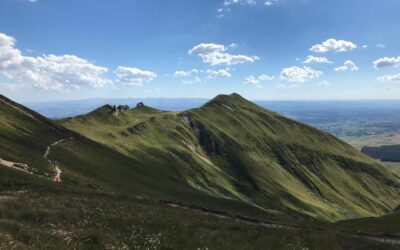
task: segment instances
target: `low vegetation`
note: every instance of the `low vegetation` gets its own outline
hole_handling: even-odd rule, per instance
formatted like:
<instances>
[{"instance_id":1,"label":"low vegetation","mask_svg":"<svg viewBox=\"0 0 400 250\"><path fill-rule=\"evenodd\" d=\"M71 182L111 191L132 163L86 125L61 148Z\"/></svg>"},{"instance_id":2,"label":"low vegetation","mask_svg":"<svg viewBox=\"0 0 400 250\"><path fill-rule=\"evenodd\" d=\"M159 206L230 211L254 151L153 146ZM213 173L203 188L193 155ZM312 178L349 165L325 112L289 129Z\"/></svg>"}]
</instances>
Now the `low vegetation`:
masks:
<instances>
[{"instance_id":1,"label":"low vegetation","mask_svg":"<svg viewBox=\"0 0 400 250\"><path fill-rule=\"evenodd\" d=\"M54 122L4 97L0 98L0 161L0 248L69 249L73 248L94 249L280 249L390 249L390 245L379 242L381 238L369 239L356 233L365 224L370 234L383 231L381 227L374 227L369 219L350 222L349 233L342 229L346 222L333 224L329 221L380 215L392 212L400 203L398 177L376 162L333 136L261 108L235 94L228 96L219 96L200 108L181 112L165 112L144 106L116 111L112 106L104 106L86 115ZM54 165L61 169L60 182L53 182L57 172ZM398 231L392 223L388 233L394 236ZM397 218L397 213L383 217L381 221ZM24 171L24 165L29 166L29 171Z\"/></svg>"}]
</instances>

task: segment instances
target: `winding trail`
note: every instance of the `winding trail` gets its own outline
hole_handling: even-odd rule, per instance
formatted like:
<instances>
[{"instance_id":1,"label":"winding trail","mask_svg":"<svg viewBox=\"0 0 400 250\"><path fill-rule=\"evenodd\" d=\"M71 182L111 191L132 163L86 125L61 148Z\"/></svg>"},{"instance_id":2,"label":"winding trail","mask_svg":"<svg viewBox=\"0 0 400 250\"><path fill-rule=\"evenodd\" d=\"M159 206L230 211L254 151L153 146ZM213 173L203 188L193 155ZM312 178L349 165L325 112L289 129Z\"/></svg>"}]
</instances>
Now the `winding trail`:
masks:
<instances>
[{"instance_id":1,"label":"winding trail","mask_svg":"<svg viewBox=\"0 0 400 250\"><path fill-rule=\"evenodd\" d=\"M61 183L62 181L61 176L62 172L59 166L59 164L57 160L53 160L48 157L50 153L51 149L51 147L53 147L63 142L68 139L73 141L74 137L69 137L71 138L63 138L61 139L56 141L48 146L44 155L44 158L48 161L50 165L55 171L55 175L53 179L54 183L55 182Z\"/></svg>"}]
</instances>

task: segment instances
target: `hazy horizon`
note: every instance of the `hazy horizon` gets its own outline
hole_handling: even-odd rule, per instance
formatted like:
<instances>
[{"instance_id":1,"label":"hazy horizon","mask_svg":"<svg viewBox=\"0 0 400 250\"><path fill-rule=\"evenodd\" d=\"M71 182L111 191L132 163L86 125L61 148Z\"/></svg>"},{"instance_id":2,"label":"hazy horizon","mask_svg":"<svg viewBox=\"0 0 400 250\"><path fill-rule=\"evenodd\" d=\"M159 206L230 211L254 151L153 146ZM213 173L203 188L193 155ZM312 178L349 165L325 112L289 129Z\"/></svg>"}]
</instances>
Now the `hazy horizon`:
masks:
<instances>
[{"instance_id":1,"label":"hazy horizon","mask_svg":"<svg viewBox=\"0 0 400 250\"><path fill-rule=\"evenodd\" d=\"M31 102L95 98L159 97L174 98L211 98L222 93L236 92L251 100L347 100L400 99L400 46L397 33L400 28L398 17L399 1L388 0L383 3L371 0L361 1L271 0L225 0L187 1L181 0L167 1L93 1L6 0L0 2L0 67L0 93L20 102Z\"/></svg>"}]
</instances>

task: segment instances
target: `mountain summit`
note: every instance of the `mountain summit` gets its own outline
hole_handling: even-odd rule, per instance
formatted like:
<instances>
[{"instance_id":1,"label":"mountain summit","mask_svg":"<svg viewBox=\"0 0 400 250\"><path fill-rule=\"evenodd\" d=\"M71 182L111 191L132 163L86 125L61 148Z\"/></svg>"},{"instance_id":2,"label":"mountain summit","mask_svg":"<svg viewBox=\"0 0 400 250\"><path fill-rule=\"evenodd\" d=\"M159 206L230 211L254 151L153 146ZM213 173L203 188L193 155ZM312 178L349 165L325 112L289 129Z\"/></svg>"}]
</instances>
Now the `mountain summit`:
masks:
<instances>
[{"instance_id":1,"label":"mountain summit","mask_svg":"<svg viewBox=\"0 0 400 250\"><path fill-rule=\"evenodd\" d=\"M287 214L294 217L310 217L328 220L336 220L366 216L375 216L393 210L400 201L398 178L385 170L382 166L344 142L327 133L261 108L237 94L217 96L200 108L179 112L167 112L151 109L131 109L118 116L93 113L64 120L60 122L63 126L136 160L152 169L161 170L164 176L175 180L217 199L234 200L254 207L272 215Z\"/></svg>"}]
</instances>

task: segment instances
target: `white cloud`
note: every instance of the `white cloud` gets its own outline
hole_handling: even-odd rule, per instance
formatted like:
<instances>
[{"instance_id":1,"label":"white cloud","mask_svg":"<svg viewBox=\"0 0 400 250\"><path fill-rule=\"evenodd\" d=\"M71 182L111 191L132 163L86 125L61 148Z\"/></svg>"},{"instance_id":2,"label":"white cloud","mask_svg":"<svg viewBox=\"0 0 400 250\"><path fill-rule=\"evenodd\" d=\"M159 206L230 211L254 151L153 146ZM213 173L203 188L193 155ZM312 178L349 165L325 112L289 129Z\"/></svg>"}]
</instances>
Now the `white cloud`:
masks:
<instances>
[{"instance_id":1,"label":"white cloud","mask_svg":"<svg viewBox=\"0 0 400 250\"><path fill-rule=\"evenodd\" d=\"M330 82L329 82L325 80L324 81L318 82L317 85L320 86L326 86L324 87L330 86Z\"/></svg>"},{"instance_id":2,"label":"white cloud","mask_svg":"<svg viewBox=\"0 0 400 250\"><path fill-rule=\"evenodd\" d=\"M350 51L357 48L357 45L350 41L332 39L332 38L325 41L320 44L317 44L311 47L310 50L311 51L319 53L324 53L330 51L341 52L345 52Z\"/></svg>"},{"instance_id":3,"label":"white cloud","mask_svg":"<svg viewBox=\"0 0 400 250\"><path fill-rule=\"evenodd\" d=\"M228 46L231 48L236 48L239 46L235 43L232 43Z\"/></svg>"},{"instance_id":4,"label":"white cloud","mask_svg":"<svg viewBox=\"0 0 400 250\"><path fill-rule=\"evenodd\" d=\"M259 80L264 81L269 81L274 79L274 76L269 76L265 74L261 74L258 78Z\"/></svg>"},{"instance_id":5,"label":"white cloud","mask_svg":"<svg viewBox=\"0 0 400 250\"><path fill-rule=\"evenodd\" d=\"M265 74L262 74L257 77L256 77L253 75L248 76L244 79L243 83L249 85L253 85L257 87L262 87L261 83L265 81L269 81L273 80L274 77L273 76L269 76Z\"/></svg>"},{"instance_id":6,"label":"white cloud","mask_svg":"<svg viewBox=\"0 0 400 250\"><path fill-rule=\"evenodd\" d=\"M188 85L199 83L201 82L201 79L198 77L193 78L195 79L189 80L183 80L182 83Z\"/></svg>"},{"instance_id":7,"label":"white cloud","mask_svg":"<svg viewBox=\"0 0 400 250\"><path fill-rule=\"evenodd\" d=\"M303 67L303 68L295 66L291 66L293 67L285 68L281 71L280 78L287 81L292 82L304 83L315 78L318 78L323 75L323 71L317 71L309 67Z\"/></svg>"},{"instance_id":8,"label":"white cloud","mask_svg":"<svg viewBox=\"0 0 400 250\"><path fill-rule=\"evenodd\" d=\"M378 81L391 81L400 82L400 74L395 74L397 75L387 75L377 78Z\"/></svg>"},{"instance_id":9,"label":"white cloud","mask_svg":"<svg viewBox=\"0 0 400 250\"><path fill-rule=\"evenodd\" d=\"M385 67L396 67L400 66L400 56L398 57L387 57L381 58L373 62L375 68L377 69Z\"/></svg>"},{"instance_id":10,"label":"white cloud","mask_svg":"<svg viewBox=\"0 0 400 250\"><path fill-rule=\"evenodd\" d=\"M224 6L228 6L236 4L241 5L253 5L262 4L266 6L269 6L274 5L280 2L280 0L224 0Z\"/></svg>"},{"instance_id":11,"label":"white cloud","mask_svg":"<svg viewBox=\"0 0 400 250\"><path fill-rule=\"evenodd\" d=\"M332 63L328 58L324 57L317 57L310 55L309 55L305 61L302 62L306 64L317 63L330 63L328 64Z\"/></svg>"},{"instance_id":12,"label":"white cloud","mask_svg":"<svg viewBox=\"0 0 400 250\"><path fill-rule=\"evenodd\" d=\"M271 6L279 4L282 0L224 0L223 5L219 8L217 10L217 15L215 15L219 18L224 18L225 14L231 12L231 6L237 5L242 6L259 6L261 5L267 7L271 7Z\"/></svg>"},{"instance_id":13,"label":"white cloud","mask_svg":"<svg viewBox=\"0 0 400 250\"><path fill-rule=\"evenodd\" d=\"M353 61L349 60L345 61L344 65L341 66L334 69L335 71L340 72L349 71L347 70L354 71L358 71L359 69Z\"/></svg>"},{"instance_id":14,"label":"white cloud","mask_svg":"<svg viewBox=\"0 0 400 250\"><path fill-rule=\"evenodd\" d=\"M255 0L224 0L224 4L225 6L229 6L234 4L249 5L253 5L257 3L257 1Z\"/></svg>"},{"instance_id":15,"label":"white cloud","mask_svg":"<svg viewBox=\"0 0 400 250\"><path fill-rule=\"evenodd\" d=\"M253 62L260 59L256 56L239 55L241 54L235 55L227 53L227 48L223 45L216 44L210 43L208 44L202 43L190 49L188 53L191 55L197 55L201 58L203 62L209 64L213 66L218 65L229 65L240 64L248 62Z\"/></svg>"},{"instance_id":16,"label":"white cloud","mask_svg":"<svg viewBox=\"0 0 400 250\"><path fill-rule=\"evenodd\" d=\"M157 76L154 72L142 70L138 68L134 67L126 67L120 66L114 71L117 75L117 81L122 83L122 84L134 86L143 86L143 84L148 83L154 80Z\"/></svg>"},{"instance_id":17,"label":"white cloud","mask_svg":"<svg viewBox=\"0 0 400 250\"><path fill-rule=\"evenodd\" d=\"M252 75L249 76L244 79L244 83L246 84L253 85L260 85L261 81L261 80L257 78Z\"/></svg>"},{"instance_id":18,"label":"white cloud","mask_svg":"<svg viewBox=\"0 0 400 250\"><path fill-rule=\"evenodd\" d=\"M193 69L189 71L177 71L174 73L175 77L188 77L199 73L200 71L197 69Z\"/></svg>"},{"instance_id":19,"label":"white cloud","mask_svg":"<svg viewBox=\"0 0 400 250\"><path fill-rule=\"evenodd\" d=\"M222 69L214 71L215 70L207 70L208 78L226 77L230 77L233 75L229 72L229 68L225 69Z\"/></svg>"},{"instance_id":20,"label":"white cloud","mask_svg":"<svg viewBox=\"0 0 400 250\"><path fill-rule=\"evenodd\" d=\"M379 48L386 48L386 45L382 44L377 44L376 46Z\"/></svg>"},{"instance_id":21,"label":"white cloud","mask_svg":"<svg viewBox=\"0 0 400 250\"><path fill-rule=\"evenodd\" d=\"M265 2L264 0L264 5L267 6L272 6L280 3L281 0L266 0Z\"/></svg>"},{"instance_id":22,"label":"white cloud","mask_svg":"<svg viewBox=\"0 0 400 250\"><path fill-rule=\"evenodd\" d=\"M368 45L363 45L362 48L368 48Z\"/></svg>"},{"instance_id":23,"label":"white cloud","mask_svg":"<svg viewBox=\"0 0 400 250\"><path fill-rule=\"evenodd\" d=\"M15 48L15 39L0 32L0 74L13 81L17 84L21 84L47 90L77 89L82 86L102 87L112 83L112 81L103 77L108 70L107 68L95 65L89 62L85 59L80 58L74 55L67 55L57 56L52 54L35 57L26 56L22 55L21 51Z\"/></svg>"},{"instance_id":24,"label":"white cloud","mask_svg":"<svg viewBox=\"0 0 400 250\"><path fill-rule=\"evenodd\" d=\"M19 90L30 86L27 86L23 84L9 83L2 83L4 82L0 83L0 87L3 89L9 90L10 91L14 91Z\"/></svg>"}]
</instances>

